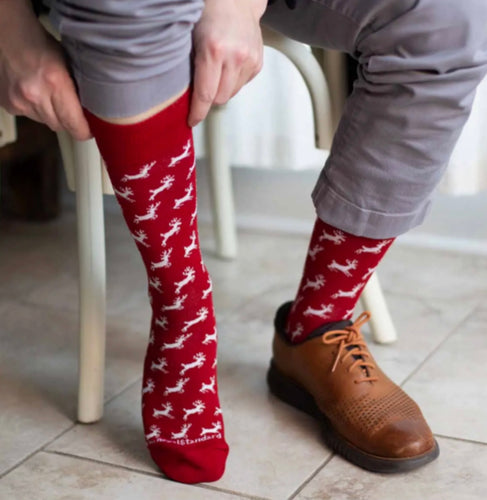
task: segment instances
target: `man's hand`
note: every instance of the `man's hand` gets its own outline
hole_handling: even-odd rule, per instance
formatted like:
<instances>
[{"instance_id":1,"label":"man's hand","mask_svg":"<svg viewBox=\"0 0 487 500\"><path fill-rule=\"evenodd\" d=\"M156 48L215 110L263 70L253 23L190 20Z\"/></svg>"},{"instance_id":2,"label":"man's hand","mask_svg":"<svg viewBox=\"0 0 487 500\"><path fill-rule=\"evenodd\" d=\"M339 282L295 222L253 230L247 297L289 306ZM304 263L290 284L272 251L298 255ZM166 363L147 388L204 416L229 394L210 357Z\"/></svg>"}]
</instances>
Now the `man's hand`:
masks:
<instances>
[{"instance_id":1,"label":"man's hand","mask_svg":"<svg viewBox=\"0 0 487 500\"><path fill-rule=\"evenodd\" d=\"M44 123L54 131L65 129L76 139L85 140L91 137L88 124L83 114L74 84L68 72L63 52L59 43L45 31L36 18L27 0L1 0L0 5L0 105L10 113L16 115L24 115L34 120Z\"/></svg>"},{"instance_id":2,"label":"man's hand","mask_svg":"<svg viewBox=\"0 0 487 500\"><path fill-rule=\"evenodd\" d=\"M188 122L189 126L194 126L205 118L212 104L224 104L261 71L263 59L263 43L259 21L266 8L267 0L206 0L202 15L195 27L193 33L194 55L194 79L192 99Z\"/></svg>"}]
</instances>

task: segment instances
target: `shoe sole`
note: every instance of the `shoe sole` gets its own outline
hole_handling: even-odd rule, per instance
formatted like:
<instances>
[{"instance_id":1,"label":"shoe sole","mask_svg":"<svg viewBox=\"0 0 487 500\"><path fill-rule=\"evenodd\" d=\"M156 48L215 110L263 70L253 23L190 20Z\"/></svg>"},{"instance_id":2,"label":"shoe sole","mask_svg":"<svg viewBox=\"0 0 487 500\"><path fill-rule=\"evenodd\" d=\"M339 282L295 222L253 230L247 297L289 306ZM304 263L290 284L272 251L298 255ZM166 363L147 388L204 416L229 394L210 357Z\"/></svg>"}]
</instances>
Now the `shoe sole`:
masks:
<instances>
[{"instance_id":1,"label":"shoe sole","mask_svg":"<svg viewBox=\"0 0 487 500\"><path fill-rule=\"evenodd\" d=\"M321 427L324 441L327 446L350 462L369 471L381 473L393 473L410 471L423 466L437 458L439 454L439 447L437 442L432 450L424 454L415 457L402 459L386 458L370 454L359 449L334 430L333 426L328 418L320 411L311 395L291 379L279 372L272 360L267 375L267 382L272 394L284 402L308 414L318 420Z\"/></svg>"}]
</instances>

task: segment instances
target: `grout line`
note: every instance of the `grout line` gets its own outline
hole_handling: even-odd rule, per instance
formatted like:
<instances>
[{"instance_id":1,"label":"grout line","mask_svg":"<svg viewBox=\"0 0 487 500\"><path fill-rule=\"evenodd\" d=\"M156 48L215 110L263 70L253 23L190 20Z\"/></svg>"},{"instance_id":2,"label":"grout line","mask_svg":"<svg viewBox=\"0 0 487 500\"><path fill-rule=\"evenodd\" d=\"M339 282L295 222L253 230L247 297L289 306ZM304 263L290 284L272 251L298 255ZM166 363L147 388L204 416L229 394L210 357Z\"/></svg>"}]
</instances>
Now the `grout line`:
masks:
<instances>
[{"instance_id":1,"label":"grout line","mask_svg":"<svg viewBox=\"0 0 487 500\"><path fill-rule=\"evenodd\" d=\"M458 442L463 442L467 443L480 445L487 446L487 442L483 441L474 440L465 438L462 438L434 433L434 435L438 437L446 440L450 440Z\"/></svg>"},{"instance_id":2,"label":"grout line","mask_svg":"<svg viewBox=\"0 0 487 500\"><path fill-rule=\"evenodd\" d=\"M73 429L76 423L72 423L68 428L64 430L59 434L54 437L46 443L43 444L30 453L21 460L5 471L0 474L0 479L1 479L22 465L28 460L36 454L43 451L45 447L49 445L54 441L72 429Z\"/></svg>"},{"instance_id":3,"label":"grout line","mask_svg":"<svg viewBox=\"0 0 487 500\"><path fill-rule=\"evenodd\" d=\"M268 499L261 497L250 496L240 493L209 485L203 483L190 485L172 480L166 476L158 472L154 472L142 470L132 467L118 464L114 464L103 460L90 458L72 454L67 452L63 452L54 450L41 450L41 452L79 460L91 463L94 463L127 471L142 475L156 478L174 483L180 484L187 487L224 493L233 496L239 496L251 500L268 500Z\"/></svg>"},{"instance_id":4,"label":"grout line","mask_svg":"<svg viewBox=\"0 0 487 500\"><path fill-rule=\"evenodd\" d=\"M446 336L440 341L436 347L431 350L429 354L425 357L399 385L402 387L437 353L446 342L458 333L460 326L468 321L468 319L474 315L480 307L480 303L475 306L460 320L458 322Z\"/></svg>"},{"instance_id":5,"label":"grout line","mask_svg":"<svg viewBox=\"0 0 487 500\"><path fill-rule=\"evenodd\" d=\"M335 455L336 454L332 452L328 458L322 464L296 489L287 500L291 500L295 498L317 475L325 468Z\"/></svg>"}]
</instances>

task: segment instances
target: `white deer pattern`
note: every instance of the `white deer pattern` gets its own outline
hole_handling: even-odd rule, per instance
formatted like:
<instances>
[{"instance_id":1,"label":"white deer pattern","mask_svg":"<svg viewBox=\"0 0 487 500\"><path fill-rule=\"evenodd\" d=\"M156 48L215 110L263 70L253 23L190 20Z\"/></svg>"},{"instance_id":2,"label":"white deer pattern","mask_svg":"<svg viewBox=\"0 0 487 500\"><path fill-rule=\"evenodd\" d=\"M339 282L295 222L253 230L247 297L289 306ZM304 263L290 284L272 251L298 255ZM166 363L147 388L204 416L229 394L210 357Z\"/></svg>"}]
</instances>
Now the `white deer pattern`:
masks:
<instances>
[{"instance_id":1,"label":"white deer pattern","mask_svg":"<svg viewBox=\"0 0 487 500\"><path fill-rule=\"evenodd\" d=\"M171 437L173 439L182 439L187 437L187 433L192 424L184 424L181 429L179 433L172 432Z\"/></svg>"},{"instance_id":2,"label":"white deer pattern","mask_svg":"<svg viewBox=\"0 0 487 500\"><path fill-rule=\"evenodd\" d=\"M332 295L332 298L354 298L360 290L364 284L360 283L359 282L352 290L348 291L339 290L338 292Z\"/></svg>"},{"instance_id":3,"label":"white deer pattern","mask_svg":"<svg viewBox=\"0 0 487 500\"><path fill-rule=\"evenodd\" d=\"M196 242L197 236L195 231L193 231L190 237L191 242L188 246L184 246L184 258L188 258L193 251L197 249L197 245Z\"/></svg>"},{"instance_id":4,"label":"white deer pattern","mask_svg":"<svg viewBox=\"0 0 487 500\"><path fill-rule=\"evenodd\" d=\"M308 316L312 315L317 316L322 318L326 318L333 310L333 304L324 305L322 304L319 309L313 308L309 305L307 308L303 313L304 316Z\"/></svg>"},{"instance_id":5,"label":"white deer pattern","mask_svg":"<svg viewBox=\"0 0 487 500\"><path fill-rule=\"evenodd\" d=\"M334 244L336 245L340 245L342 243L346 240L346 236L345 235L342 231L338 230L334 230L332 235L325 230L323 230L323 231L320 237L319 236L319 241L323 241L326 240L330 241Z\"/></svg>"},{"instance_id":6,"label":"white deer pattern","mask_svg":"<svg viewBox=\"0 0 487 500\"><path fill-rule=\"evenodd\" d=\"M181 219L175 218L174 218L170 221L169 225L170 229L167 232L159 234L162 236L162 246L166 246L168 239L172 236L178 233L179 233L181 225Z\"/></svg>"},{"instance_id":7,"label":"white deer pattern","mask_svg":"<svg viewBox=\"0 0 487 500\"><path fill-rule=\"evenodd\" d=\"M153 361L152 360L151 369L153 371L157 370L167 374L168 370L166 369L167 365L167 361L166 359L161 357L162 358L157 359L157 362Z\"/></svg>"},{"instance_id":8,"label":"white deer pattern","mask_svg":"<svg viewBox=\"0 0 487 500\"><path fill-rule=\"evenodd\" d=\"M193 199L192 193L193 191L193 186L191 183L185 190L186 194L182 197L175 200L174 204L173 209L179 209L184 203Z\"/></svg>"},{"instance_id":9,"label":"white deer pattern","mask_svg":"<svg viewBox=\"0 0 487 500\"><path fill-rule=\"evenodd\" d=\"M149 286L155 289L160 293L162 293L161 285L162 287L162 285L158 277L154 277L156 278L150 278L149 281Z\"/></svg>"},{"instance_id":10,"label":"white deer pattern","mask_svg":"<svg viewBox=\"0 0 487 500\"><path fill-rule=\"evenodd\" d=\"M183 159L191 155L191 142L189 139L188 141L185 146L184 145L183 152L178 156L172 157L168 167L173 167Z\"/></svg>"},{"instance_id":11,"label":"white deer pattern","mask_svg":"<svg viewBox=\"0 0 487 500\"><path fill-rule=\"evenodd\" d=\"M121 190L117 190L116 188L112 186L115 194L119 197L129 202L133 202L135 201L132 197L134 193L133 194L133 190L129 187L126 187Z\"/></svg>"},{"instance_id":12,"label":"white deer pattern","mask_svg":"<svg viewBox=\"0 0 487 500\"><path fill-rule=\"evenodd\" d=\"M172 387L166 387L166 388L163 394L166 396L172 393L178 393L180 394L184 393L184 387L187 383L189 380L189 378L180 378L176 383L176 385Z\"/></svg>"},{"instance_id":13,"label":"white deer pattern","mask_svg":"<svg viewBox=\"0 0 487 500\"><path fill-rule=\"evenodd\" d=\"M184 334L186 335L181 335L176 338L175 342L171 343L163 343L163 344L160 349L162 351L169 349L176 349L178 350L183 348L184 344L191 336L191 334Z\"/></svg>"},{"instance_id":14,"label":"white deer pattern","mask_svg":"<svg viewBox=\"0 0 487 500\"><path fill-rule=\"evenodd\" d=\"M202 385L200 389L200 392L203 393L210 392L215 393L215 384L216 380L214 376L210 378L210 382L208 384L202 383Z\"/></svg>"},{"instance_id":15,"label":"white deer pattern","mask_svg":"<svg viewBox=\"0 0 487 500\"><path fill-rule=\"evenodd\" d=\"M360 254L364 253L379 254L384 246L388 245L389 244L391 240L389 239L390 240L385 240L372 247L367 247L366 245L362 245L362 247L355 251L355 253Z\"/></svg>"},{"instance_id":16,"label":"white deer pattern","mask_svg":"<svg viewBox=\"0 0 487 500\"><path fill-rule=\"evenodd\" d=\"M332 271L339 271L346 275L346 276L351 278L352 274L349 270L355 270L357 267L358 261L356 260L351 261L353 260L346 259L346 265L340 264L335 261L337 260L333 260L330 264L328 264L327 268Z\"/></svg>"},{"instance_id":17,"label":"white deer pattern","mask_svg":"<svg viewBox=\"0 0 487 500\"><path fill-rule=\"evenodd\" d=\"M156 203L150 205L145 215L136 215L134 219L134 223L137 224L142 221L151 220L155 220L157 217L157 210L160 205L160 201Z\"/></svg>"},{"instance_id":18,"label":"white deer pattern","mask_svg":"<svg viewBox=\"0 0 487 500\"><path fill-rule=\"evenodd\" d=\"M184 278L178 282L173 283L176 285L176 290L175 292L178 296L180 293L182 288L191 282L195 281L195 269L191 267L186 267L183 273Z\"/></svg>"},{"instance_id":19,"label":"white deer pattern","mask_svg":"<svg viewBox=\"0 0 487 500\"><path fill-rule=\"evenodd\" d=\"M312 248L310 248L308 254L310 258L314 261L316 259L316 255L324 249L323 247L317 244Z\"/></svg>"},{"instance_id":20,"label":"white deer pattern","mask_svg":"<svg viewBox=\"0 0 487 500\"><path fill-rule=\"evenodd\" d=\"M146 434L146 436L145 436L147 440L154 439L156 439L160 437L160 429L155 425L151 425L150 428L151 433Z\"/></svg>"},{"instance_id":21,"label":"white deer pattern","mask_svg":"<svg viewBox=\"0 0 487 500\"><path fill-rule=\"evenodd\" d=\"M160 262L151 262L151 270L154 270L160 268L169 268L171 265L170 258L173 248L166 250L162 253Z\"/></svg>"},{"instance_id":22,"label":"white deer pattern","mask_svg":"<svg viewBox=\"0 0 487 500\"><path fill-rule=\"evenodd\" d=\"M142 179L147 178L149 177L149 173L152 168L156 163L156 161L154 161L150 163L143 166L140 170L138 174L131 175L127 174L121 179L122 182L126 182L130 180Z\"/></svg>"},{"instance_id":23,"label":"white deer pattern","mask_svg":"<svg viewBox=\"0 0 487 500\"><path fill-rule=\"evenodd\" d=\"M152 379L148 379L145 386L144 386L142 390L142 394L152 393L154 391L155 385L153 380Z\"/></svg>"},{"instance_id":24,"label":"white deer pattern","mask_svg":"<svg viewBox=\"0 0 487 500\"><path fill-rule=\"evenodd\" d=\"M168 321L167 317L163 316L160 318L156 318L154 323L165 331L167 331L168 327Z\"/></svg>"},{"instance_id":25,"label":"white deer pattern","mask_svg":"<svg viewBox=\"0 0 487 500\"><path fill-rule=\"evenodd\" d=\"M311 280L307 278L306 282L302 289L303 291L310 288L316 291L317 290L321 289L324 285L325 284L325 280L323 275L320 274L316 276L314 280Z\"/></svg>"},{"instance_id":26,"label":"white deer pattern","mask_svg":"<svg viewBox=\"0 0 487 500\"><path fill-rule=\"evenodd\" d=\"M135 241L136 241L144 246L149 248L151 246L146 242L147 236L147 235L144 231L140 230L139 230L134 233L132 233L132 235Z\"/></svg>"},{"instance_id":27,"label":"white deer pattern","mask_svg":"<svg viewBox=\"0 0 487 500\"><path fill-rule=\"evenodd\" d=\"M182 310L184 309L184 303L187 298L187 295L182 295L184 296L176 297L174 301L171 305L164 305L161 307L161 311Z\"/></svg>"},{"instance_id":28,"label":"white deer pattern","mask_svg":"<svg viewBox=\"0 0 487 500\"><path fill-rule=\"evenodd\" d=\"M171 414L173 410L172 404L169 402L162 405L162 409L158 410L154 408L153 413L153 417L158 418L163 416L172 419L176 418Z\"/></svg>"},{"instance_id":29,"label":"white deer pattern","mask_svg":"<svg viewBox=\"0 0 487 500\"><path fill-rule=\"evenodd\" d=\"M164 191L169 189L171 188L173 184L175 179L173 175L167 175L161 180L161 184L158 188L154 189L150 189L151 196L149 197L149 201L153 201L157 195Z\"/></svg>"},{"instance_id":30,"label":"white deer pattern","mask_svg":"<svg viewBox=\"0 0 487 500\"><path fill-rule=\"evenodd\" d=\"M204 291L203 289L202 299L204 299L208 298L208 297L212 291L212 282L210 277L208 277L208 282L207 280L208 285L208 289L207 287Z\"/></svg>"},{"instance_id":31,"label":"white deer pattern","mask_svg":"<svg viewBox=\"0 0 487 500\"><path fill-rule=\"evenodd\" d=\"M190 415L199 414L203 413L204 409L205 409L205 405L202 401L198 400L194 402L193 403L193 407L191 408L183 408L184 415L182 420L186 421Z\"/></svg>"},{"instance_id":32,"label":"white deer pattern","mask_svg":"<svg viewBox=\"0 0 487 500\"><path fill-rule=\"evenodd\" d=\"M190 363L182 363L182 367L179 373L182 377L188 370L196 368L201 368L206 360L206 356L202 353L201 352L194 355L193 358L194 361Z\"/></svg>"},{"instance_id":33,"label":"white deer pattern","mask_svg":"<svg viewBox=\"0 0 487 500\"><path fill-rule=\"evenodd\" d=\"M209 312L207 308L206 307L202 307L197 313L197 315L195 319L187 321L184 321L184 326L181 330L182 332L186 332L190 327L194 325L204 321L207 317Z\"/></svg>"},{"instance_id":34,"label":"white deer pattern","mask_svg":"<svg viewBox=\"0 0 487 500\"><path fill-rule=\"evenodd\" d=\"M210 434L218 434L222 428L222 426L220 422L217 422L213 423L211 428L204 428L203 426L200 436L204 436Z\"/></svg>"},{"instance_id":35,"label":"white deer pattern","mask_svg":"<svg viewBox=\"0 0 487 500\"><path fill-rule=\"evenodd\" d=\"M209 344L211 342L217 342L217 330L215 326L213 333L211 334L205 334L205 337L202 343L205 345Z\"/></svg>"}]
</instances>

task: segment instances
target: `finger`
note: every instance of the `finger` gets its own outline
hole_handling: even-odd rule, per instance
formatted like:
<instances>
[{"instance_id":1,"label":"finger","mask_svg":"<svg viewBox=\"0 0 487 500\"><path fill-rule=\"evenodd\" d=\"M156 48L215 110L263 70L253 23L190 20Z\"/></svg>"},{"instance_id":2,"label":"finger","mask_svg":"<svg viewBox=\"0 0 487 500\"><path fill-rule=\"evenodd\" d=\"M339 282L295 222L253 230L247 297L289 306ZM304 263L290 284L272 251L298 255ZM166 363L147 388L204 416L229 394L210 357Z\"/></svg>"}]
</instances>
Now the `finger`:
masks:
<instances>
[{"instance_id":1,"label":"finger","mask_svg":"<svg viewBox=\"0 0 487 500\"><path fill-rule=\"evenodd\" d=\"M230 99L240 77L241 73L244 68L228 63L223 65L222 71L218 88L214 100L215 104L225 104Z\"/></svg>"},{"instance_id":2,"label":"finger","mask_svg":"<svg viewBox=\"0 0 487 500\"><path fill-rule=\"evenodd\" d=\"M42 101L33 105L33 110L35 111L35 115L39 118L32 118L45 124L52 130L55 132L61 131L62 127L54 111L50 98L47 97ZM26 115L30 117L30 115Z\"/></svg>"},{"instance_id":3,"label":"finger","mask_svg":"<svg viewBox=\"0 0 487 500\"><path fill-rule=\"evenodd\" d=\"M196 57L195 62L194 80L188 124L191 128L205 118L212 104L219 85L220 77L222 69L221 62L209 58L205 59Z\"/></svg>"},{"instance_id":4,"label":"finger","mask_svg":"<svg viewBox=\"0 0 487 500\"><path fill-rule=\"evenodd\" d=\"M67 130L76 140L86 140L92 137L88 123L85 117L77 94L74 85L68 76L67 81L57 92L53 94L51 99L54 111L63 129Z\"/></svg>"}]
</instances>

